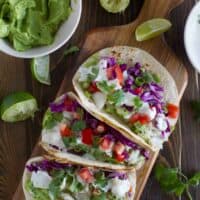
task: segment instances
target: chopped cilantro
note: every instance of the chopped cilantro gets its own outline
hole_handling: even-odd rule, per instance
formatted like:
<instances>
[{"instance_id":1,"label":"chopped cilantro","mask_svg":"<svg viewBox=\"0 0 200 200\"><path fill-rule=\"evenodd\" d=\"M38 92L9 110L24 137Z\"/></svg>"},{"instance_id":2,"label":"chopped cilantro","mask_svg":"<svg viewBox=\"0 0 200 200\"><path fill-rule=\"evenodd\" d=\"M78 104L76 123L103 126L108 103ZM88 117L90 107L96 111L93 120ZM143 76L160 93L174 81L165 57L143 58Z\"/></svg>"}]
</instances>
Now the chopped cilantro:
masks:
<instances>
[{"instance_id":1,"label":"chopped cilantro","mask_svg":"<svg viewBox=\"0 0 200 200\"><path fill-rule=\"evenodd\" d=\"M107 182L104 172L100 171L96 173L95 176L95 181L96 179L95 184L96 185L102 189L107 185Z\"/></svg>"},{"instance_id":2,"label":"chopped cilantro","mask_svg":"<svg viewBox=\"0 0 200 200\"><path fill-rule=\"evenodd\" d=\"M42 126L44 127L42 128L50 129L54 127L58 122L62 121L63 117L63 114L61 113L53 113L49 110L47 110L44 116Z\"/></svg>"},{"instance_id":3,"label":"chopped cilantro","mask_svg":"<svg viewBox=\"0 0 200 200\"><path fill-rule=\"evenodd\" d=\"M115 87L114 83L113 85L108 85L106 81L101 81L103 82L97 82L97 87L103 92L107 94L109 94L113 92Z\"/></svg>"},{"instance_id":4,"label":"chopped cilantro","mask_svg":"<svg viewBox=\"0 0 200 200\"><path fill-rule=\"evenodd\" d=\"M142 101L141 101L140 97L136 96L133 100L134 105L135 109L139 109L142 105Z\"/></svg>"},{"instance_id":5,"label":"chopped cilantro","mask_svg":"<svg viewBox=\"0 0 200 200\"><path fill-rule=\"evenodd\" d=\"M92 66L96 66L98 63L100 59L98 55L99 54L94 54L94 55L87 59L88 60L84 63L84 67L87 67L88 68Z\"/></svg>"},{"instance_id":6,"label":"chopped cilantro","mask_svg":"<svg viewBox=\"0 0 200 200\"><path fill-rule=\"evenodd\" d=\"M75 121L72 125L72 126L71 130L74 132L78 132L81 131L86 128L86 122L82 120L77 120L79 121Z\"/></svg>"},{"instance_id":7,"label":"chopped cilantro","mask_svg":"<svg viewBox=\"0 0 200 200\"><path fill-rule=\"evenodd\" d=\"M113 94L108 95L108 101L112 104L116 105L120 105L120 104L124 98L124 94L122 90L118 90L112 93Z\"/></svg>"}]
</instances>

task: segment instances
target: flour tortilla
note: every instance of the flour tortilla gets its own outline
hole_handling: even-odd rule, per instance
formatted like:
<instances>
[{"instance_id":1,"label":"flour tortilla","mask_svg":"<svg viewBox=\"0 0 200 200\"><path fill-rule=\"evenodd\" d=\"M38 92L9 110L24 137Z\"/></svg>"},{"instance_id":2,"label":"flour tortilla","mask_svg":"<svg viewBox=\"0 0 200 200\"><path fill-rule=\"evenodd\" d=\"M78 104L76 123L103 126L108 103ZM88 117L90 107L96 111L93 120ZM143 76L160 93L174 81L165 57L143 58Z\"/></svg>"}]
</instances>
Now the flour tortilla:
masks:
<instances>
[{"instance_id":1,"label":"flour tortilla","mask_svg":"<svg viewBox=\"0 0 200 200\"><path fill-rule=\"evenodd\" d=\"M130 166L126 166L122 164L114 164L108 163L101 161L93 160L83 157L67 152L62 151L58 149L54 148L48 143L46 143L41 140L40 144L45 151L50 155L55 158L57 158L57 160L61 162L63 160L64 162L68 162L78 164L83 164L87 166L101 167L102 168L117 170L130 170L134 168L138 170L139 169L143 166L143 163L139 163L138 165ZM72 99L76 100L83 108L84 109L83 103L81 103L77 96L73 93L72 92L68 92L67 95ZM127 138L132 141L136 143L131 137L119 131L122 135L126 135ZM56 101L59 101L59 99L62 99L65 94L56 99ZM104 121L109 127L110 123L109 120L107 121L104 120Z\"/></svg>"},{"instance_id":2,"label":"flour tortilla","mask_svg":"<svg viewBox=\"0 0 200 200\"><path fill-rule=\"evenodd\" d=\"M178 105L179 103L178 92L175 81L168 71L167 71L165 67L160 64L155 58L145 51L137 48L125 46L116 46L109 48L103 49L96 53L95 52L95 56L102 57L114 57L124 63L128 64L128 66L133 66L137 62L141 63L147 70L158 75L161 81L160 85L164 88L165 93L164 94L164 100L173 104ZM148 144L140 137L136 134L121 120L116 116L109 114L102 110L98 109L96 105L88 98L84 94L84 92L81 87L78 81L80 76L79 70L84 67L88 60L86 60L80 67L76 73L73 78L73 85L82 103L83 107L89 112L97 118L107 123L111 126L119 131L126 136L131 136L133 140L139 144L152 149L152 150L157 151L158 149ZM175 120L170 120L170 125L172 126L176 125L177 119Z\"/></svg>"},{"instance_id":3,"label":"flour tortilla","mask_svg":"<svg viewBox=\"0 0 200 200\"><path fill-rule=\"evenodd\" d=\"M26 200L34 200L30 193L26 190L25 185L26 185L26 181L30 178L31 174L31 172L29 172L25 167L22 180L22 186L25 197ZM132 195L129 199L128 197L127 200L133 200L135 195L136 183L136 172L133 168L131 171L127 171L129 180L132 184L133 188ZM45 159L42 157L34 157L27 161L26 165L29 165L36 162L39 162ZM58 161L58 159L50 156L46 156L46 159L53 160L57 162L64 163L62 162L67 163L62 160ZM106 167L101 168L101 167L90 166L90 167L106 171L113 171L109 169L104 168ZM85 166L84 164L83 166Z\"/></svg>"}]
</instances>

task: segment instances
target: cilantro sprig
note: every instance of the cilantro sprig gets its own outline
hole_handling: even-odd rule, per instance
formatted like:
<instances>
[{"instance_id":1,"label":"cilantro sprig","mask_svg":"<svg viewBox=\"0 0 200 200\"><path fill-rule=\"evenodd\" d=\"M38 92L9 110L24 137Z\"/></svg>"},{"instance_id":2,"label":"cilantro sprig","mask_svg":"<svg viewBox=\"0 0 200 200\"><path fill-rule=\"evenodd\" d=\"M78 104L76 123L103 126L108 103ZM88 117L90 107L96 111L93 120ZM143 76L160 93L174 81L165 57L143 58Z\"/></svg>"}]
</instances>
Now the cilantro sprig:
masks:
<instances>
[{"instance_id":1,"label":"cilantro sprig","mask_svg":"<svg viewBox=\"0 0 200 200\"><path fill-rule=\"evenodd\" d=\"M174 194L178 197L179 197L185 193L187 196L189 200L192 200L192 197L190 191L189 192L190 187L194 187L199 185L200 181L200 172L195 173L194 175L189 178L185 175L182 172L179 168L168 168L161 164L157 164L155 168L155 177L158 182L163 190L164 191L168 193Z\"/></svg>"}]
</instances>

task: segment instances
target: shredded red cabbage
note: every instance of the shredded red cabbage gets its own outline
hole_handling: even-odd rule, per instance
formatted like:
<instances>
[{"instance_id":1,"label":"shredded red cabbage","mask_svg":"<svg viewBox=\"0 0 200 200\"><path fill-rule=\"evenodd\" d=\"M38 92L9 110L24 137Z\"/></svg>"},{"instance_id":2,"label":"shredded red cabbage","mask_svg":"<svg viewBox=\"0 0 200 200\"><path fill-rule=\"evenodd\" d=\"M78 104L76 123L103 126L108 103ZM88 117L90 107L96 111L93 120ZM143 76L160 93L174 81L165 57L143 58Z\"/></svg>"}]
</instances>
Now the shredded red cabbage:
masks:
<instances>
[{"instance_id":1,"label":"shredded red cabbage","mask_svg":"<svg viewBox=\"0 0 200 200\"><path fill-rule=\"evenodd\" d=\"M116 63L116 61L114 57L105 57L107 56L101 58L107 60L108 66L109 67L114 66Z\"/></svg>"},{"instance_id":2,"label":"shredded red cabbage","mask_svg":"<svg viewBox=\"0 0 200 200\"><path fill-rule=\"evenodd\" d=\"M120 180L124 180L128 179L128 177L126 173L120 172L111 172L110 174L109 172L108 178L119 178Z\"/></svg>"},{"instance_id":3,"label":"shredded red cabbage","mask_svg":"<svg viewBox=\"0 0 200 200\"><path fill-rule=\"evenodd\" d=\"M120 67L123 73L126 69L127 71L127 64L120 64Z\"/></svg>"},{"instance_id":4,"label":"shredded red cabbage","mask_svg":"<svg viewBox=\"0 0 200 200\"><path fill-rule=\"evenodd\" d=\"M26 166L26 167L29 171L30 172L37 172L38 170L45 171L50 171L54 169L58 170L67 168L68 167L72 165L68 164L59 163L55 161L51 161L44 159L46 160L43 160L39 162L33 163L29 165Z\"/></svg>"},{"instance_id":5,"label":"shredded red cabbage","mask_svg":"<svg viewBox=\"0 0 200 200\"><path fill-rule=\"evenodd\" d=\"M136 63L134 67L129 67L127 71L128 74L132 76L137 77L141 75L142 71L141 72L142 65L140 63Z\"/></svg>"}]
</instances>

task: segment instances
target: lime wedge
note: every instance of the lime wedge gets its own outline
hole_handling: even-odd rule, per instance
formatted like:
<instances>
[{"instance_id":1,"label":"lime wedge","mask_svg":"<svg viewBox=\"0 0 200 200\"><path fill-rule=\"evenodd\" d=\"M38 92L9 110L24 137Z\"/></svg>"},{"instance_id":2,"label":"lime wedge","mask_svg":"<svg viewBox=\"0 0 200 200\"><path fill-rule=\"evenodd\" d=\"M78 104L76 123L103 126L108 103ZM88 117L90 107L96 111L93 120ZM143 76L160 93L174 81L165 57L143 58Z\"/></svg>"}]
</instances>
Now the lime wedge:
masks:
<instances>
[{"instance_id":1,"label":"lime wedge","mask_svg":"<svg viewBox=\"0 0 200 200\"><path fill-rule=\"evenodd\" d=\"M33 77L38 81L41 83L48 85L50 85L50 58L48 54L47 56L34 58L32 61L31 65L31 69Z\"/></svg>"},{"instance_id":2,"label":"lime wedge","mask_svg":"<svg viewBox=\"0 0 200 200\"><path fill-rule=\"evenodd\" d=\"M100 3L103 8L107 11L111 13L115 13L122 12L127 8L130 2L130 0L100 0Z\"/></svg>"},{"instance_id":3,"label":"lime wedge","mask_svg":"<svg viewBox=\"0 0 200 200\"><path fill-rule=\"evenodd\" d=\"M34 116L34 114L38 109L37 103L35 98L30 94L26 92L15 92L5 97L2 102L0 107L1 119L4 121L9 122L13 122L22 121L26 119Z\"/></svg>"},{"instance_id":4,"label":"lime wedge","mask_svg":"<svg viewBox=\"0 0 200 200\"><path fill-rule=\"evenodd\" d=\"M156 18L146 21L137 27L136 30L135 34L137 42L138 41L142 41L150 39L155 37L169 30L172 25L170 21L165 19L159 18Z\"/></svg>"}]
</instances>

